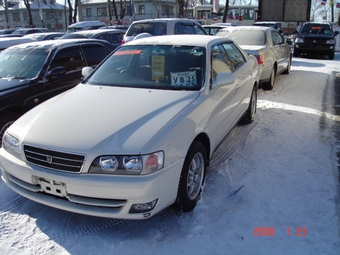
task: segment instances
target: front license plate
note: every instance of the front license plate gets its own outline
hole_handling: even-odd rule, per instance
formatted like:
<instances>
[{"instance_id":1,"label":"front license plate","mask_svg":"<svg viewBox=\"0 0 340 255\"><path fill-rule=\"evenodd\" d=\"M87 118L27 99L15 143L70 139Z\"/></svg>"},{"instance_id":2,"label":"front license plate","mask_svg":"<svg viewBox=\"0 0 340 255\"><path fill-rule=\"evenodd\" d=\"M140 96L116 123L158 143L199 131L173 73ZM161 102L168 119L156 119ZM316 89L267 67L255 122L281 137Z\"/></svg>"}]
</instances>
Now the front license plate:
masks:
<instances>
[{"instance_id":1,"label":"front license plate","mask_svg":"<svg viewBox=\"0 0 340 255\"><path fill-rule=\"evenodd\" d=\"M45 178L40 177L36 177L36 182L40 187L40 191L46 193L62 197L65 197L66 195L66 186L64 183L57 181Z\"/></svg>"}]
</instances>

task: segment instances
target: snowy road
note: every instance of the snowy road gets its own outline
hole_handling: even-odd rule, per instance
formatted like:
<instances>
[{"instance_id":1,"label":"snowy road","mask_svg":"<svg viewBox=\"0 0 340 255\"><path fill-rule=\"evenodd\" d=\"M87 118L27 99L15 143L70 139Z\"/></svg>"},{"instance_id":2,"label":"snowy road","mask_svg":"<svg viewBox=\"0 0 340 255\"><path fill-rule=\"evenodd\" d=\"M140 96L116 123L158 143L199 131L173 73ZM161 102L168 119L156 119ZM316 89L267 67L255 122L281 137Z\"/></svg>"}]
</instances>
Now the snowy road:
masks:
<instances>
[{"instance_id":1,"label":"snowy road","mask_svg":"<svg viewBox=\"0 0 340 255\"><path fill-rule=\"evenodd\" d=\"M169 208L152 218L142 221L127 221L86 216L67 212L43 206L17 195L0 182L0 253L8 255L13 254L173 254L255 254L289 254L336 255L340 254L338 172L337 157L338 147L333 130L340 117L334 114L334 75L340 72L340 53L337 53L334 61L318 59L294 58L291 74L279 76L273 91L259 91L258 102L258 112L254 124L246 126L236 126L216 152L211 162L202 198L193 213L181 214Z\"/></svg>"}]
</instances>

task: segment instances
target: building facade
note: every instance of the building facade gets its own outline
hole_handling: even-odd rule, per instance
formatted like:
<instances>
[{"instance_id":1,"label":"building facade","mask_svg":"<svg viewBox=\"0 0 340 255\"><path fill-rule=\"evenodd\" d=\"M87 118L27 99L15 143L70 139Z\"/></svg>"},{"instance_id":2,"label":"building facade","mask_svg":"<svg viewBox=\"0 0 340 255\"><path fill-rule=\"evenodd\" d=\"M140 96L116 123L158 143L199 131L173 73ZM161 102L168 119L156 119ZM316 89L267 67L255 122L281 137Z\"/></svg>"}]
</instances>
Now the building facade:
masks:
<instances>
[{"instance_id":1,"label":"building facade","mask_svg":"<svg viewBox=\"0 0 340 255\"><path fill-rule=\"evenodd\" d=\"M177 0L115 0L118 17L115 16L114 9L110 3L111 16L110 16L108 0L81 0L78 7L78 11L77 22L84 21L101 21L107 25L112 25L117 23L130 24L135 20L161 18L168 18L179 17L179 10ZM44 27L51 31L65 31L69 22L68 6L57 3L56 0L29 0L33 21L33 27ZM23 0L0 0L0 29L9 28L24 28L29 27L29 19L28 12ZM185 17L192 18L192 8L188 8ZM125 14L122 20L120 17L121 8L125 8ZM7 12L5 7L7 3Z\"/></svg>"},{"instance_id":2,"label":"building facade","mask_svg":"<svg viewBox=\"0 0 340 255\"><path fill-rule=\"evenodd\" d=\"M33 21L33 27L43 27L48 28L49 31L63 31L67 29L68 8L65 8L65 6L55 2L55 0L32 0L30 3L31 12ZM23 0L0 0L0 28L26 28L30 27L29 20L29 16L28 11L25 5Z\"/></svg>"}]
</instances>

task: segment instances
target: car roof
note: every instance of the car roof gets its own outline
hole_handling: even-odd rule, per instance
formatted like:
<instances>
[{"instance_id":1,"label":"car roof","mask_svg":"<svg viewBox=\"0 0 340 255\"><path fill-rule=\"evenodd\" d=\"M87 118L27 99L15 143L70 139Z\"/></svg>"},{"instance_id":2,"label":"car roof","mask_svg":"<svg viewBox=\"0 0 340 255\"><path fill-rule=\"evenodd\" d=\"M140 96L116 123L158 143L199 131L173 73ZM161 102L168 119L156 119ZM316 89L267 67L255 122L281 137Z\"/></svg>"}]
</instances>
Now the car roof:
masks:
<instances>
[{"instance_id":1,"label":"car roof","mask_svg":"<svg viewBox=\"0 0 340 255\"><path fill-rule=\"evenodd\" d=\"M155 19L147 19L135 21L131 24L137 23L154 22L161 22L178 21L191 21L197 23L201 25L200 23L193 19L183 18L159 18Z\"/></svg>"},{"instance_id":2,"label":"car roof","mask_svg":"<svg viewBox=\"0 0 340 255\"><path fill-rule=\"evenodd\" d=\"M127 32L125 30L115 29L107 28L109 29L95 29L79 31L74 32L71 34L80 34L84 35L91 34L96 34L107 33L111 31L113 32L122 33L123 31L123 33Z\"/></svg>"},{"instance_id":3,"label":"car roof","mask_svg":"<svg viewBox=\"0 0 340 255\"><path fill-rule=\"evenodd\" d=\"M160 44L167 45L177 45L196 46L205 47L210 43L214 43L223 42L227 41L232 42L232 40L227 38L220 37L214 36L202 35L183 34L179 35L156 36L155 36L143 38L136 40L131 41L123 45L156 45Z\"/></svg>"},{"instance_id":4,"label":"car roof","mask_svg":"<svg viewBox=\"0 0 340 255\"><path fill-rule=\"evenodd\" d=\"M220 30L221 31L226 31L243 30L264 30L262 31L272 30L277 32L277 30L271 27L259 26L231 26L227 26Z\"/></svg>"},{"instance_id":5,"label":"car roof","mask_svg":"<svg viewBox=\"0 0 340 255\"><path fill-rule=\"evenodd\" d=\"M37 48L50 49L58 47L64 47L71 46L77 44L82 43L86 44L94 42L104 44L107 46L112 47L112 45L106 41L97 39L71 39L65 40L60 39L56 40L36 41L15 45L8 48L12 49L16 48L16 49Z\"/></svg>"}]
</instances>

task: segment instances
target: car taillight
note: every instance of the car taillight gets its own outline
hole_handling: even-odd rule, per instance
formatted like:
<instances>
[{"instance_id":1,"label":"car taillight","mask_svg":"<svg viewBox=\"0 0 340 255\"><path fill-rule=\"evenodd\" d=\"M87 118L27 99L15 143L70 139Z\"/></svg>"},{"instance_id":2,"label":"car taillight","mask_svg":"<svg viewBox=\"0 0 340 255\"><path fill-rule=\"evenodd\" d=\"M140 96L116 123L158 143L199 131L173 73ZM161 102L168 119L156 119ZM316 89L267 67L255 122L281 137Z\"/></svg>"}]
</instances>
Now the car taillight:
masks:
<instances>
[{"instance_id":1,"label":"car taillight","mask_svg":"<svg viewBox=\"0 0 340 255\"><path fill-rule=\"evenodd\" d=\"M124 39L122 39L121 44L124 44L125 43Z\"/></svg>"},{"instance_id":2,"label":"car taillight","mask_svg":"<svg viewBox=\"0 0 340 255\"><path fill-rule=\"evenodd\" d=\"M257 60L259 65L262 64L264 64L264 55L262 54L258 55L253 55L255 56Z\"/></svg>"}]
</instances>

